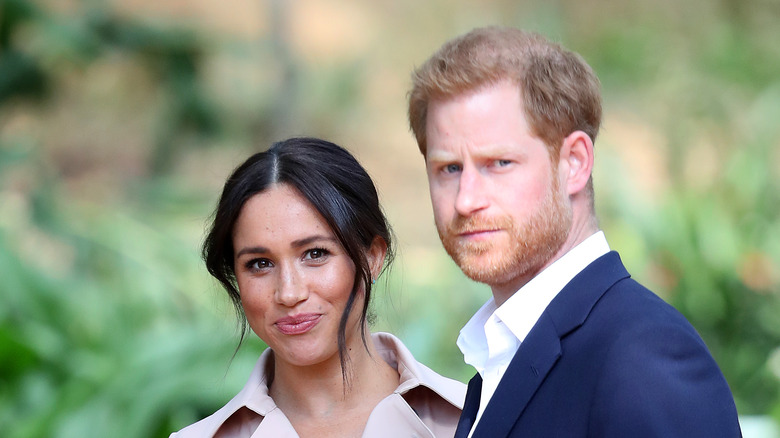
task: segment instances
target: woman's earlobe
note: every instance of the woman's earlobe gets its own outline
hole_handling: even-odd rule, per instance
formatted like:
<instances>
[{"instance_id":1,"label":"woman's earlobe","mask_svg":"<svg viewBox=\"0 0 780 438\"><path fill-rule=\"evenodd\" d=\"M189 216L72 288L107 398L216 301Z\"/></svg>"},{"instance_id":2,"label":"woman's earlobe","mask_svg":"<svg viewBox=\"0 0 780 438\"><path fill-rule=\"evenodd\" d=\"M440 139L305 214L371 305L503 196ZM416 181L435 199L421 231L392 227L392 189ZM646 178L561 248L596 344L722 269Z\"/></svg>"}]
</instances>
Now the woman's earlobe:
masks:
<instances>
[{"instance_id":1,"label":"woman's earlobe","mask_svg":"<svg viewBox=\"0 0 780 438\"><path fill-rule=\"evenodd\" d=\"M369 265L371 272L372 284L375 283L380 273L381 273L387 251L387 244L384 239L379 236L376 236L373 241L368 251Z\"/></svg>"}]
</instances>

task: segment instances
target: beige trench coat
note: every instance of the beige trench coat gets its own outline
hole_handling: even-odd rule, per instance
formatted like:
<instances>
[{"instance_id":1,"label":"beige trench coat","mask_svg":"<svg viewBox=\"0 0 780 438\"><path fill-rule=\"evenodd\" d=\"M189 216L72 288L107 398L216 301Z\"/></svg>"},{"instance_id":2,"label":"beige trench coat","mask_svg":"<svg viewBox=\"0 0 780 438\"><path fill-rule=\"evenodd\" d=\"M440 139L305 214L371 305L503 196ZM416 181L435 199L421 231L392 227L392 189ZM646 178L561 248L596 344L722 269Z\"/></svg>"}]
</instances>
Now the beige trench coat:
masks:
<instances>
[{"instance_id":1,"label":"beige trench coat","mask_svg":"<svg viewBox=\"0 0 780 438\"><path fill-rule=\"evenodd\" d=\"M443 377L415 360L411 353L395 336L385 333L374 333L372 339L381 357L394 368L398 370L400 381L398 388L376 406L369 417L363 434L364 438L401 438L405 437L426 438L453 437L462 407L466 388L463 383ZM212 415L173 434L169 438L299 438L287 418L276 405L268 393L265 370L272 355L271 349L266 349L259 359L244 388L222 408Z\"/></svg>"}]
</instances>

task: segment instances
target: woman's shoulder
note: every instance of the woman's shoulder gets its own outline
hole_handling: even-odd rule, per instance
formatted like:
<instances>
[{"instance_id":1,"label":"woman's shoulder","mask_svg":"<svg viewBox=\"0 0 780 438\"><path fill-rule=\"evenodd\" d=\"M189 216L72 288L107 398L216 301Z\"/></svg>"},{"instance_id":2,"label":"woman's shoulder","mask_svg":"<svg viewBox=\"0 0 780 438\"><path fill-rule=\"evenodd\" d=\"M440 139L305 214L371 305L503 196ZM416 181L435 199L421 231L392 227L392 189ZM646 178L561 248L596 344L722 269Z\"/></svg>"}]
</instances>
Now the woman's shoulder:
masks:
<instances>
[{"instance_id":1,"label":"woman's shoulder","mask_svg":"<svg viewBox=\"0 0 780 438\"><path fill-rule=\"evenodd\" d=\"M170 435L170 438L198 438L219 436L224 437L232 437L251 436L240 432L250 429L254 430L266 414L276 409L276 405L268 394L266 375L267 366L273 357L270 349L266 349L258 360L245 385L238 394L231 399L228 403L212 414Z\"/></svg>"}]
</instances>

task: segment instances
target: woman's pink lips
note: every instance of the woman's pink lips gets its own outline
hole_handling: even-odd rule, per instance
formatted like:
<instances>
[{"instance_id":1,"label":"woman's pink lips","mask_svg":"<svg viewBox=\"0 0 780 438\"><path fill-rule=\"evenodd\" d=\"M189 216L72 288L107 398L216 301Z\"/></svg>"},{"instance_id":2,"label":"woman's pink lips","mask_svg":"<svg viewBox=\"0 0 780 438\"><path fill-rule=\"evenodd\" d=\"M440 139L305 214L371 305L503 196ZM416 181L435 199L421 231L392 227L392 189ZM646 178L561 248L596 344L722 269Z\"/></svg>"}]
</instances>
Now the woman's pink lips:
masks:
<instances>
[{"instance_id":1,"label":"woman's pink lips","mask_svg":"<svg viewBox=\"0 0 780 438\"><path fill-rule=\"evenodd\" d=\"M286 335L299 335L307 332L317 325L322 315L314 313L308 314L300 314L287 317L281 318L275 322L275 325L279 331Z\"/></svg>"}]
</instances>

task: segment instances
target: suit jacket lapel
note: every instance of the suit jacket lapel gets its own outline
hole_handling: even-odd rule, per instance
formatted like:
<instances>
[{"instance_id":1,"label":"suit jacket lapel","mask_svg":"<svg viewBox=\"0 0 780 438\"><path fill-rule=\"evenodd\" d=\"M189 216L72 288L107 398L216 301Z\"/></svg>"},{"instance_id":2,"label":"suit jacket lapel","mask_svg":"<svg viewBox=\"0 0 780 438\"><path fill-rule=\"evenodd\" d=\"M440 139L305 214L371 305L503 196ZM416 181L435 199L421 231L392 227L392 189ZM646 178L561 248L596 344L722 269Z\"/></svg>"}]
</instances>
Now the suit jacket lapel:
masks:
<instances>
[{"instance_id":1,"label":"suit jacket lapel","mask_svg":"<svg viewBox=\"0 0 780 438\"><path fill-rule=\"evenodd\" d=\"M559 337L551 319L544 313L532 330L533 336L529 335L519 348L491 399L476 427L474 437L488 437L493 438L507 436L528 403L549 372L561 356L561 350Z\"/></svg>"},{"instance_id":2,"label":"suit jacket lapel","mask_svg":"<svg viewBox=\"0 0 780 438\"><path fill-rule=\"evenodd\" d=\"M459 420L455 434L455 438L467 438L474 422L477 414L480 402L482 381L481 377L478 373L469 381L465 400L462 413Z\"/></svg>"},{"instance_id":3,"label":"suit jacket lapel","mask_svg":"<svg viewBox=\"0 0 780 438\"><path fill-rule=\"evenodd\" d=\"M623 265L617 252L611 251L593 262L569 282L549 305L545 312L551 319L558 332L559 337L563 338L572 331L580 327L585 321L593 308L607 290L619 281L630 276ZM529 336L533 333L533 329Z\"/></svg>"},{"instance_id":4,"label":"suit jacket lapel","mask_svg":"<svg viewBox=\"0 0 780 438\"><path fill-rule=\"evenodd\" d=\"M572 279L550 304L518 349L476 427L474 438L482 437L491 438L506 437L547 375L562 355L561 339L582 325L601 296L618 281L629 276L616 252L612 251L598 259ZM481 393L481 378L477 384L471 384L480 377L476 375L469 384L466 403L464 407L463 416L468 415L468 427L462 437L466 438L476 415ZM458 431L467 426L462 418Z\"/></svg>"}]
</instances>

